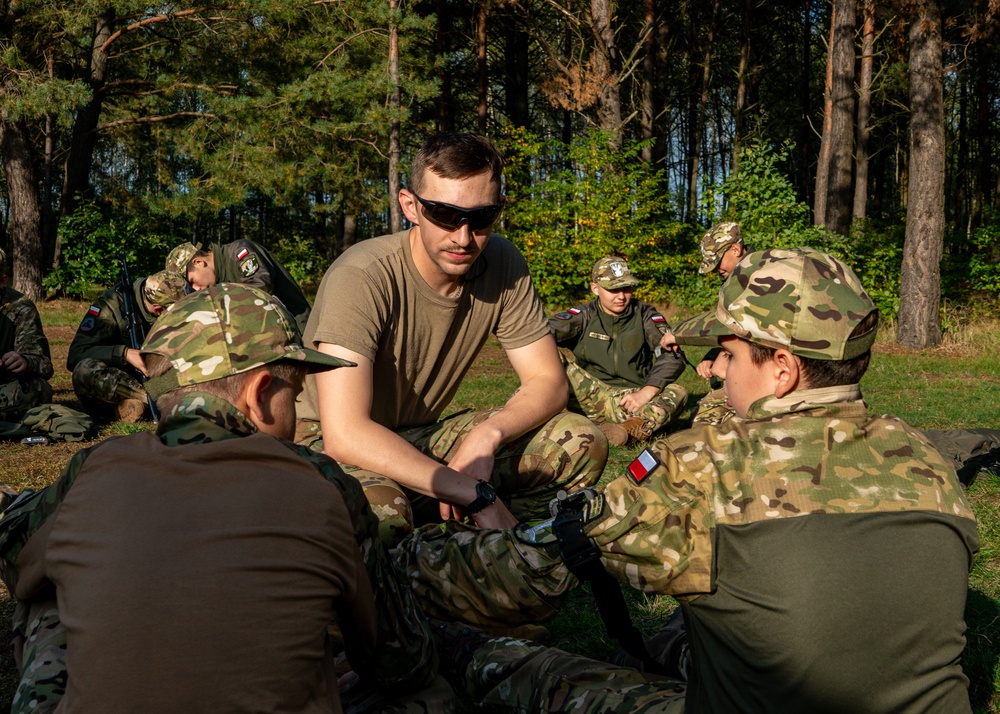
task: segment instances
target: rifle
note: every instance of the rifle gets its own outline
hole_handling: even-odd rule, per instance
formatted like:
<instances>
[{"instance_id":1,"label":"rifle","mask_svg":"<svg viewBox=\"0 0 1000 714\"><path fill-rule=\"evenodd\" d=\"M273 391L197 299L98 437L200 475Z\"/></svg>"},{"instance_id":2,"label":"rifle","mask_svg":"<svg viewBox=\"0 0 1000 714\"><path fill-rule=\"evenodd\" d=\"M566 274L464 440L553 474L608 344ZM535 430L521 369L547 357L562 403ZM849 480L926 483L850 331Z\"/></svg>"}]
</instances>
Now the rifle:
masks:
<instances>
[{"instance_id":1,"label":"rifle","mask_svg":"<svg viewBox=\"0 0 1000 714\"><path fill-rule=\"evenodd\" d=\"M126 257L123 251L116 256L119 260L122 268L118 282L115 287L122 297L127 328L128 346L133 349L140 350L145 338L145 328L136 305L133 289L133 282L129 273ZM152 398L147 394L147 403L154 423L158 422L159 413ZM139 379L144 382L146 378L140 372Z\"/></svg>"}]
</instances>

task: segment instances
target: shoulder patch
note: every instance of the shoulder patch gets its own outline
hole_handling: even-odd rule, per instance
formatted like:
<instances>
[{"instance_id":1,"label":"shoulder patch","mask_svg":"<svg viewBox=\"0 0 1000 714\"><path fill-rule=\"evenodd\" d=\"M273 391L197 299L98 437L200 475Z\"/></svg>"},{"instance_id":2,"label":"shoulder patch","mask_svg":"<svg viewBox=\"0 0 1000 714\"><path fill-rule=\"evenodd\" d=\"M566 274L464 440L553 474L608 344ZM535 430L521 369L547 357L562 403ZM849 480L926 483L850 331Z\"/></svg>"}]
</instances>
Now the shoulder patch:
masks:
<instances>
[{"instance_id":1,"label":"shoulder patch","mask_svg":"<svg viewBox=\"0 0 1000 714\"><path fill-rule=\"evenodd\" d=\"M654 313L651 318L654 323L665 323L666 321L664 317L658 313Z\"/></svg>"},{"instance_id":2,"label":"shoulder patch","mask_svg":"<svg viewBox=\"0 0 1000 714\"><path fill-rule=\"evenodd\" d=\"M572 318L572 315L568 312L561 312L554 315L554 318L562 320L568 320Z\"/></svg>"},{"instance_id":3,"label":"shoulder patch","mask_svg":"<svg viewBox=\"0 0 1000 714\"><path fill-rule=\"evenodd\" d=\"M652 471L660 464L659 460L649 449L645 449L639 455L626 469L626 475L631 481L637 485L641 484Z\"/></svg>"},{"instance_id":4,"label":"shoulder patch","mask_svg":"<svg viewBox=\"0 0 1000 714\"><path fill-rule=\"evenodd\" d=\"M577 315L581 313L581 309L574 307L568 310L568 312L572 315Z\"/></svg>"},{"instance_id":5,"label":"shoulder patch","mask_svg":"<svg viewBox=\"0 0 1000 714\"><path fill-rule=\"evenodd\" d=\"M101 308L93 304L89 309L87 314L82 321L79 327L79 332L89 332L96 326L96 319L100 314Z\"/></svg>"},{"instance_id":6,"label":"shoulder patch","mask_svg":"<svg viewBox=\"0 0 1000 714\"><path fill-rule=\"evenodd\" d=\"M249 248L244 247L237 253L236 260L241 262L249 253Z\"/></svg>"},{"instance_id":7,"label":"shoulder patch","mask_svg":"<svg viewBox=\"0 0 1000 714\"><path fill-rule=\"evenodd\" d=\"M257 257L252 254L240 263L240 268L241 274L245 277L250 277L258 271L259 266ZM245 248L241 253L246 251Z\"/></svg>"}]
</instances>

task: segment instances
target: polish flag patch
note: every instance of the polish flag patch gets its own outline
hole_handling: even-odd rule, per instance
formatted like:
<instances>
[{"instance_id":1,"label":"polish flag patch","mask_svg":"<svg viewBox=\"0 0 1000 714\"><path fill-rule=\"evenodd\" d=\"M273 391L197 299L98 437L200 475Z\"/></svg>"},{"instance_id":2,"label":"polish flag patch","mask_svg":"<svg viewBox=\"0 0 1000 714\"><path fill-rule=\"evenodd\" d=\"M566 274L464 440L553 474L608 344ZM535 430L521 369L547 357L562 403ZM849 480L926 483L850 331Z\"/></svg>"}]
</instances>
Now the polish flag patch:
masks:
<instances>
[{"instance_id":1,"label":"polish flag patch","mask_svg":"<svg viewBox=\"0 0 1000 714\"><path fill-rule=\"evenodd\" d=\"M577 315L581 313L581 309L574 307L573 308L569 308L568 312L573 315Z\"/></svg>"},{"instance_id":2,"label":"polish flag patch","mask_svg":"<svg viewBox=\"0 0 1000 714\"><path fill-rule=\"evenodd\" d=\"M236 257L237 261L239 261L246 257L249 253L249 249L244 247L244 248L239 251Z\"/></svg>"},{"instance_id":3,"label":"polish flag patch","mask_svg":"<svg viewBox=\"0 0 1000 714\"><path fill-rule=\"evenodd\" d=\"M88 315L95 317L99 316L101 309L95 305L91 305L88 311Z\"/></svg>"},{"instance_id":4,"label":"polish flag patch","mask_svg":"<svg viewBox=\"0 0 1000 714\"><path fill-rule=\"evenodd\" d=\"M665 319L662 315L658 314L654 314L651 319L655 323L665 323L666 321Z\"/></svg>"},{"instance_id":5,"label":"polish flag patch","mask_svg":"<svg viewBox=\"0 0 1000 714\"><path fill-rule=\"evenodd\" d=\"M626 469L626 475L637 485L641 484L646 478L660 463L656 457L649 449L645 449Z\"/></svg>"}]
</instances>

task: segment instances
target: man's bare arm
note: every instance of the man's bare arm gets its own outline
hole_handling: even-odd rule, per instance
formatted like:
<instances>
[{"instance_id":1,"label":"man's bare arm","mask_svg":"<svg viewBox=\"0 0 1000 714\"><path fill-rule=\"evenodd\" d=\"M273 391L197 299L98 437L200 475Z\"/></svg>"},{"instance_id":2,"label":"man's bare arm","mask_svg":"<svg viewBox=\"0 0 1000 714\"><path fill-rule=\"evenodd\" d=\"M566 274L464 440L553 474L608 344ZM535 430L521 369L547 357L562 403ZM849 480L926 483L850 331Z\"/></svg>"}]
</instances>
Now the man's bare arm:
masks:
<instances>
[{"instance_id":1,"label":"man's bare arm","mask_svg":"<svg viewBox=\"0 0 1000 714\"><path fill-rule=\"evenodd\" d=\"M519 378L521 385L500 412L475 427L468 435L449 464L451 468L476 478L487 478L493 467L493 456L502 445L543 424L566 406L569 390L564 369L559 358L555 342L551 335L546 335L531 344L507 351L507 356Z\"/></svg>"},{"instance_id":2,"label":"man's bare arm","mask_svg":"<svg viewBox=\"0 0 1000 714\"><path fill-rule=\"evenodd\" d=\"M358 366L316 374L317 394L321 425L326 453L336 460L381 474L414 491L460 506L468 504L476 499L476 480L467 477L425 455L393 431L373 421L370 416L373 396L373 363L364 356L340 346L327 343L318 343L319 351L355 362ZM474 516L478 525L485 527L512 527L517 521L499 500L492 506L484 509Z\"/></svg>"}]
</instances>

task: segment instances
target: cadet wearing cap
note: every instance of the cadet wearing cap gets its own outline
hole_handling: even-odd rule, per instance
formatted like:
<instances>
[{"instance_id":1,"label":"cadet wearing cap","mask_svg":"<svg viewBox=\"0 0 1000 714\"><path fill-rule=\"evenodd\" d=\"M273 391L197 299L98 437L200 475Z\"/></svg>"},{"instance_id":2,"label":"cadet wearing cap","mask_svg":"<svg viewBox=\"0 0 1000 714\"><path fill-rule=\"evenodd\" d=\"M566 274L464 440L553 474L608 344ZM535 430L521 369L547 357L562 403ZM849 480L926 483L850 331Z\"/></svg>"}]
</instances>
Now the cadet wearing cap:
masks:
<instances>
[{"instance_id":1,"label":"cadet wearing cap","mask_svg":"<svg viewBox=\"0 0 1000 714\"><path fill-rule=\"evenodd\" d=\"M151 377L148 388L163 415L156 430L108 440L76 455L57 483L8 509L0 523L0 553L10 589L18 598L24 669L13 712L48 712L61 702L61 710L128 712L257 711L341 712L327 635L331 615L335 618L360 685L391 692L423 685L435 674L434 646L411 593L395 582L374 519L357 482L343 473L332 460L288 441L294 430L294 400L307 371L322 371L349 363L302 347L291 315L273 298L253 288L225 283L187 297L157 322L142 349Z\"/></svg>"},{"instance_id":2,"label":"cadet wearing cap","mask_svg":"<svg viewBox=\"0 0 1000 714\"><path fill-rule=\"evenodd\" d=\"M182 275L194 290L200 290L217 283L239 283L260 289L278 298L293 315L300 333L305 327L310 311L310 306L303 292L288 270L270 254L266 248L250 240L242 239L225 244L213 243L204 248L199 244L184 243L175 247L168 255L165 264L167 272Z\"/></svg>"},{"instance_id":3,"label":"cadet wearing cap","mask_svg":"<svg viewBox=\"0 0 1000 714\"><path fill-rule=\"evenodd\" d=\"M113 410L114 419L129 423L139 421L147 411L147 400L142 381L148 375L138 350L129 347L129 325L123 296L115 286L105 291L90 307L82 319L68 352L67 369L71 370L75 395L88 411L99 413ZM138 318L144 332L148 332L159 315L185 295L186 285L183 277L163 271L136 280L133 285L133 302L139 310Z\"/></svg>"},{"instance_id":4,"label":"cadet wearing cap","mask_svg":"<svg viewBox=\"0 0 1000 714\"><path fill-rule=\"evenodd\" d=\"M44 334L36 305L28 298L8 285L9 276L6 253L0 248L0 421L17 421L27 409L52 401L52 391L48 381L53 374L48 341Z\"/></svg>"},{"instance_id":5,"label":"cadet wearing cap","mask_svg":"<svg viewBox=\"0 0 1000 714\"><path fill-rule=\"evenodd\" d=\"M639 283L624 259L614 256L599 259L592 268L590 288L596 299L556 314L548 323L557 345L572 351L576 361L567 362L565 368L572 392L567 408L583 414L599 425L611 444L621 447L630 440L645 441L671 423L683 408L687 398L686 390L674 382L685 369L685 359L680 351L661 351L658 342L670 325L653 305L633 299L633 287Z\"/></svg>"},{"instance_id":6,"label":"cadet wearing cap","mask_svg":"<svg viewBox=\"0 0 1000 714\"><path fill-rule=\"evenodd\" d=\"M603 664L527 642L467 636L455 650L451 678L479 701L515 702L523 711L632 712L969 712L968 681L961 668L968 573L978 546L975 520L951 465L924 437L898 418L870 416L857 386L869 363L879 314L854 273L840 261L810 248L758 252L745 257L722 288L716 310L675 327L680 342L721 344L725 355L715 364L738 418L677 433L656 442L587 505L582 529L600 548L604 568L622 582L644 591L672 595L680 601L686 629L675 625L658 638L651 653L677 677L690 674L687 684L669 680L646 682L635 670ZM401 545L396 556L432 612L480 625L495 617L517 623L519 613L550 616L572 580L536 531L464 532L452 525L447 531L422 531ZM444 573L462 575L443 583Z\"/></svg>"}]
</instances>

